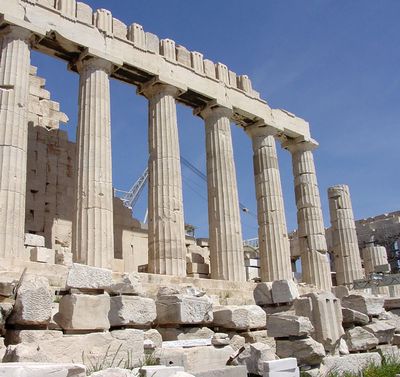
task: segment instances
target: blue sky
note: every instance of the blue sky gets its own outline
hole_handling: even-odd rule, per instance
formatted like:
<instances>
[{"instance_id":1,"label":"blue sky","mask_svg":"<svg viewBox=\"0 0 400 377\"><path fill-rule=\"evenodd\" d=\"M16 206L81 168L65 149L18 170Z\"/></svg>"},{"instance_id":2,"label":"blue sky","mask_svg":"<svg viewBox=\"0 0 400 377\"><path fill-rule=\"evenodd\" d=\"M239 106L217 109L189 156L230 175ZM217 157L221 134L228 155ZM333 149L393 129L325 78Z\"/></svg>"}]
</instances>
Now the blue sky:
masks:
<instances>
[{"instance_id":1,"label":"blue sky","mask_svg":"<svg viewBox=\"0 0 400 377\"><path fill-rule=\"evenodd\" d=\"M94 8L105 8L111 10L114 16L127 24L138 22L161 38L170 38L192 50L200 51L210 60L223 62L236 73L249 75L254 87L272 108L285 108L310 122L312 135L320 144L315 156L326 227L329 222L326 190L330 185L345 183L350 186L355 217L362 218L399 209L400 185L399 163L400 123L400 0L268 0L194 1L172 0L166 1L92 0L86 2ZM112 80L112 104L113 181L116 188L127 190L145 169L147 158L147 100L135 94L136 87ZM66 70L66 63L34 53L31 62L39 67L38 74L47 79L47 87L69 117L68 132L74 139L77 117L78 76ZM193 116L190 109L178 104L178 114L181 154L201 170L205 172L204 128L202 120ZM256 209L250 140L239 127L232 125L232 131L240 200L255 214ZM207 208L205 183L183 166L185 221L198 227L195 235L207 237ZM278 145L283 189L289 230L297 228L290 155ZM242 214L243 237L250 238L257 236L257 223L254 216ZM137 216L142 220L146 207L145 192L136 206Z\"/></svg>"}]
</instances>

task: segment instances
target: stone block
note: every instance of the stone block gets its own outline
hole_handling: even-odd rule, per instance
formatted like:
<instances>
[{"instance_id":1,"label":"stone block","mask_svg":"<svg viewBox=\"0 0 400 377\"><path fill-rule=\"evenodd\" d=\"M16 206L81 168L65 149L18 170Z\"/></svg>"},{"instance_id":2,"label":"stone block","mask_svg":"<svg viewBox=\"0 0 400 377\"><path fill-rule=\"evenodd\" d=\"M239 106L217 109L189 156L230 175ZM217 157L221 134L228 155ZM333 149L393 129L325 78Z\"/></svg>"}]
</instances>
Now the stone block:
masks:
<instances>
[{"instance_id":1,"label":"stone block","mask_svg":"<svg viewBox=\"0 0 400 377\"><path fill-rule=\"evenodd\" d=\"M151 377L155 376L160 377L173 377L179 372L183 372L184 368L181 366L172 366L156 365L148 366L146 365L140 368L140 376L143 377Z\"/></svg>"},{"instance_id":2,"label":"stone block","mask_svg":"<svg viewBox=\"0 0 400 377\"><path fill-rule=\"evenodd\" d=\"M285 358L283 359L264 362L264 372L268 372L281 371L290 370L296 368L297 368L297 360L294 358Z\"/></svg>"},{"instance_id":3,"label":"stone block","mask_svg":"<svg viewBox=\"0 0 400 377\"><path fill-rule=\"evenodd\" d=\"M267 344L259 343L254 343L249 345L245 344L245 350L240 353L235 359L235 363L242 365L246 365L249 374L262 375L264 366L263 365L265 361L275 360L276 356L271 348Z\"/></svg>"},{"instance_id":4,"label":"stone block","mask_svg":"<svg viewBox=\"0 0 400 377\"><path fill-rule=\"evenodd\" d=\"M73 294L63 296L59 304L59 311L54 318L56 322L60 325L63 330L72 331L85 331L108 330L110 327L108 316L110 309L110 296L106 293L99 295Z\"/></svg>"},{"instance_id":5,"label":"stone block","mask_svg":"<svg viewBox=\"0 0 400 377\"><path fill-rule=\"evenodd\" d=\"M242 335L245 339L246 343L255 343L259 342L267 344L273 349L275 350L276 348L276 343L275 339L268 336L267 330L256 330L258 331L253 331L241 332L241 337Z\"/></svg>"},{"instance_id":6,"label":"stone block","mask_svg":"<svg viewBox=\"0 0 400 377\"><path fill-rule=\"evenodd\" d=\"M276 338L295 336L297 337L306 335L310 335L314 328L310 321L307 317L298 316L287 314L276 314L267 317L267 326L268 336Z\"/></svg>"},{"instance_id":7,"label":"stone block","mask_svg":"<svg viewBox=\"0 0 400 377\"><path fill-rule=\"evenodd\" d=\"M216 79L216 71L215 67L214 62L208 59L204 59L203 61L204 67L204 72L207 77ZM199 246L201 246L200 244Z\"/></svg>"},{"instance_id":8,"label":"stone block","mask_svg":"<svg viewBox=\"0 0 400 377\"><path fill-rule=\"evenodd\" d=\"M264 311L259 307L255 305L245 305L241 306L224 306L218 307L214 309L214 320L213 322L215 326L219 326L228 329L243 330L265 328L266 324L266 315Z\"/></svg>"},{"instance_id":9,"label":"stone block","mask_svg":"<svg viewBox=\"0 0 400 377\"><path fill-rule=\"evenodd\" d=\"M77 19L81 22L90 25L92 24L93 16L93 10L90 6L85 3L81 2L77 2L77 11L76 9L77 15Z\"/></svg>"},{"instance_id":10,"label":"stone block","mask_svg":"<svg viewBox=\"0 0 400 377\"><path fill-rule=\"evenodd\" d=\"M55 264L55 251L51 249L49 249L42 247L32 247L30 251L30 260L33 262L46 263L51 264Z\"/></svg>"},{"instance_id":11,"label":"stone block","mask_svg":"<svg viewBox=\"0 0 400 377\"><path fill-rule=\"evenodd\" d=\"M153 343L156 348L161 348L163 339L159 331L155 329L150 329L144 332L144 341L149 340Z\"/></svg>"},{"instance_id":12,"label":"stone block","mask_svg":"<svg viewBox=\"0 0 400 377\"><path fill-rule=\"evenodd\" d=\"M164 365L179 365L184 367L185 371L192 374L225 368L228 360L233 353L233 349L229 346L218 348L211 346L200 346L184 349L180 348L162 349L160 356L160 362Z\"/></svg>"},{"instance_id":13,"label":"stone block","mask_svg":"<svg viewBox=\"0 0 400 377\"><path fill-rule=\"evenodd\" d=\"M218 369L211 370L204 372L199 372L194 374L195 377L247 377L247 370L245 366L225 366L225 367Z\"/></svg>"},{"instance_id":14,"label":"stone block","mask_svg":"<svg viewBox=\"0 0 400 377\"><path fill-rule=\"evenodd\" d=\"M113 19L112 14L109 10L105 9L97 9L93 14L93 18L94 24L99 30L104 32L110 35L112 32L112 27Z\"/></svg>"},{"instance_id":15,"label":"stone block","mask_svg":"<svg viewBox=\"0 0 400 377\"><path fill-rule=\"evenodd\" d=\"M162 39L160 42L160 53L168 60L172 61L176 61L176 50L175 41L174 41L170 39Z\"/></svg>"},{"instance_id":16,"label":"stone block","mask_svg":"<svg viewBox=\"0 0 400 377\"><path fill-rule=\"evenodd\" d=\"M256 304L260 306L268 305L273 304L272 295L272 282L262 282L257 284L255 289L254 290L253 294Z\"/></svg>"},{"instance_id":17,"label":"stone block","mask_svg":"<svg viewBox=\"0 0 400 377\"><path fill-rule=\"evenodd\" d=\"M135 368L134 370L130 370L119 368L108 368L94 373L89 376L92 377L127 377L138 376L138 374L133 374L133 372L137 372L136 371L135 369L139 369L140 368Z\"/></svg>"},{"instance_id":18,"label":"stone block","mask_svg":"<svg viewBox=\"0 0 400 377\"><path fill-rule=\"evenodd\" d=\"M398 346L400 346L400 334L394 334L392 340L392 344Z\"/></svg>"},{"instance_id":19,"label":"stone block","mask_svg":"<svg viewBox=\"0 0 400 377\"><path fill-rule=\"evenodd\" d=\"M156 318L156 306L154 300L150 298L146 298L135 296L125 296L114 296L110 298L110 303L109 320L112 327L122 326L145 327L150 326Z\"/></svg>"},{"instance_id":20,"label":"stone block","mask_svg":"<svg viewBox=\"0 0 400 377\"><path fill-rule=\"evenodd\" d=\"M14 294L14 290L18 282L17 280L10 276L5 273L6 274L0 274L0 296L6 297L10 297Z\"/></svg>"},{"instance_id":21,"label":"stone block","mask_svg":"<svg viewBox=\"0 0 400 377\"><path fill-rule=\"evenodd\" d=\"M94 333L82 335L70 335L53 339L39 340L32 343L24 343L8 346L4 361L9 362L40 362L69 363L75 360L81 360L85 363L89 363L89 357L92 362L99 363L104 360L104 356L108 349L108 354L113 356L119 348L118 355L123 364L129 357L131 363L138 363L143 357L143 346L144 338L142 330L130 329L111 331L110 332Z\"/></svg>"},{"instance_id":22,"label":"stone block","mask_svg":"<svg viewBox=\"0 0 400 377\"><path fill-rule=\"evenodd\" d=\"M333 371L340 374L349 373L358 375L361 370L372 363L376 365L381 365L382 358L378 353L374 352L372 353L368 353L352 354L344 356L329 356L323 359L320 371L321 375L324 376Z\"/></svg>"},{"instance_id":23,"label":"stone block","mask_svg":"<svg viewBox=\"0 0 400 377\"><path fill-rule=\"evenodd\" d=\"M147 51L157 54L161 53L160 52L160 42L158 36L149 32L145 32L146 42L146 47Z\"/></svg>"},{"instance_id":24,"label":"stone block","mask_svg":"<svg viewBox=\"0 0 400 377\"><path fill-rule=\"evenodd\" d=\"M365 325L369 323L369 317L365 314L362 313L358 311L347 308L342 308L343 324L345 327L349 327L353 325Z\"/></svg>"},{"instance_id":25,"label":"stone block","mask_svg":"<svg viewBox=\"0 0 400 377\"><path fill-rule=\"evenodd\" d=\"M119 277L114 280L113 282L106 290L109 294L114 295L121 295L119 294L128 295L143 295L144 293L140 275L135 272L131 273L126 273Z\"/></svg>"},{"instance_id":26,"label":"stone block","mask_svg":"<svg viewBox=\"0 0 400 377\"><path fill-rule=\"evenodd\" d=\"M379 341L372 333L361 327L356 327L346 331L345 337L348 348L350 352L362 351L366 351L374 348L378 345Z\"/></svg>"},{"instance_id":27,"label":"stone block","mask_svg":"<svg viewBox=\"0 0 400 377\"><path fill-rule=\"evenodd\" d=\"M111 270L95 267L74 263L69 270L66 283L67 288L88 289L105 289L109 288L113 285L112 274Z\"/></svg>"},{"instance_id":28,"label":"stone block","mask_svg":"<svg viewBox=\"0 0 400 377\"><path fill-rule=\"evenodd\" d=\"M160 328L158 329L164 341L182 340L199 339L211 339L215 332L207 327L183 327L181 328Z\"/></svg>"},{"instance_id":29,"label":"stone block","mask_svg":"<svg viewBox=\"0 0 400 377\"><path fill-rule=\"evenodd\" d=\"M384 303L384 308L387 310L400 309L400 297L391 297L389 298L385 298Z\"/></svg>"},{"instance_id":30,"label":"stone block","mask_svg":"<svg viewBox=\"0 0 400 377\"><path fill-rule=\"evenodd\" d=\"M63 332L54 330L8 330L6 336L6 340L7 344L15 345L21 343L37 343L37 342L50 340L62 338L63 336Z\"/></svg>"},{"instance_id":31,"label":"stone block","mask_svg":"<svg viewBox=\"0 0 400 377\"><path fill-rule=\"evenodd\" d=\"M187 263L187 273L190 274L199 274L208 275L209 273L209 266L208 264L200 263Z\"/></svg>"},{"instance_id":32,"label":"stone block","mask_svg":"<svg viewBox=\"0 0 400 377\"><path fill-rule=\"evenodd\" d=\"M212 303L208 296L197 297L190 295L177 294L171 295L159 296L156 302L157 316L157 322L160 324L169 324L173 325L186 324L195 324L210 323L213 319Z\"/></svg>"},{"instance_id":33,"label":"stone block","mask_svg":"<svg viewBox=\"0 0 400 377\"><path fill-rule=\"evenodd\" d=\"M191 67L191 56L190 51L185 48L184 46L178 45L176 47L176 57L178 62L185 66L190 67Z\"/></svg>"},{"instance_id":34,"label":"stone block","mask_svg":"<svg viewBox=\"0 0 400 377\"><path fill-rule=\"evenodd\" d=\"M296 285L293 281L287 280L281 280L272 282L272 296L273 302L277 304L293 302L299 295L298 290Z\"/></svg>"},{"instance_id":35,"label":"stone block","mask_svg":"<svg viewBox=\"0 0 400 377\"><path fill-rule=\"evenodd\" d=\"M372 334L378 339L380 345L381 344L386 344L391 343L396 328L387 321L377 321L377 322L369 324L370 325L363 326L363 328Z\"/></svg>"},{"instance_id":36,"label":"stone block","mask_svg":"<svg viewBox=\"0 0 400 377\"><path fill-rule=\"evenodd\" d=\"M118 38L123 39L127 39L127 34L128 30L127 29L127 25L118 19L114 18L113 19L113 35Z\"/></svg>"},{"instance_id":37,"label":"stone block","mask_svg":"<svg viewBox=\"0 0 400 377\"><path fill-rule=\"evenodd\" d=\"M296 358L300 364L312 365L316 365L320 363L325 356L324 346L320 343L311 338L307 338L303 339L298 339L284 340L278 339L276 342L276 353L279 358Z\"/></svg>"},{"instance_id":38,"label":"stone block","mask_svg":"<svg viewBox=\"0 0 400 377\"><path fill-rule=\"evenodd\" d=\"M29 233L25 233L25 235L24 244L27 246L40 247L44 247L45 245L45 240L44 236Z\"/></svg>"},{"instance_id":39,"label":"stone block","mask_svg":"<svg viewBox=\"0 0 400 377\"><path fill-rule=\"evenodd\" d=\"M55 263L61 265L67 266L68 267L72 266L73 262L73 254L70 252L62 250L56 250L55 253Z\"/></svg>"},{"instance_id":40,"label":"stone block","mask_svg":"<svg viewBox=\"0 0 400 377\"><path fill-rule=\"evenodd\" d=\"M191 54L191 65L194 70L198 73L202 74L204 73L203 54L199 53L201 52L192 51ZM198 238L197 242L201 242L202 242L201 238L200 241ZM207 243L205 246L208 246L208 240L206 243ZM197 245L201 246L203 245L200 245L199 244Z\"/></svg>"},{"instance_id":41,"label":"stone block","mask_svg":"<svg viewBox=\"0 0 400 377\"><path fill-rule=\"evenodd\" d=\"M0 363L0 376L9 377L86 377L86 368L84 365L76 364L54 364L42 363Z\"/></svg>"},{"instance_id":42,"label":"stone block","mask_svg":"<svg viewBox=\"0 0 400 377\"><path fill-rule=\"evenodd\" d=\"M22 282L18 290L14 308L8 320L9 324L20 325L29 325L38 326L47 325L51 319L53 297L50 291L49 283L46 278L37 276L27 276Z\"/></svg>"},{"instance_id":43,"label":"stone block","mask_svg":"<svg viewBox=\"0 0 400 377\"><path fill-rule=\"evenodd\" d=\"M339 286L335 286L331 288L331 292L338 298L341 299L349 295L349 289L345 286L341 285Z\"/></svg>"},{"instance_id":44,"label":"stone block","mask_svg":"<svg viewBox=\"0 0 400 377\"><path fill-rule=\"evenodd\" d=\"M369 316L376 316L382 313L384 309L383 308L385 299L383 297L364 294L352 294L342 299L342 307L349 308L358 311L365 314Z\"/></svg>"},{"instance_id":45,"label":"stone block","mask_svg":"<svg viewBox=\"0 0 400 377\"><path fill-rule=\"evenodd\" d=\"M143 50L146 50L146 38L144 30L142 25L135 23L134 23L128 27L128 39L134 43L135 47L139 48Z\"/></svg>"},{"instance_id":46,"label":"stone block","mask_svg":"<svg viewBox=\"0 0 400 377\"><path fill-rule=\"evenodd\" d=\"M228 334L224 333L215 333L212 338L211 340L211 344L214 346L218 347L230 345L230 340Z\"/></svg>"}]
</instances>

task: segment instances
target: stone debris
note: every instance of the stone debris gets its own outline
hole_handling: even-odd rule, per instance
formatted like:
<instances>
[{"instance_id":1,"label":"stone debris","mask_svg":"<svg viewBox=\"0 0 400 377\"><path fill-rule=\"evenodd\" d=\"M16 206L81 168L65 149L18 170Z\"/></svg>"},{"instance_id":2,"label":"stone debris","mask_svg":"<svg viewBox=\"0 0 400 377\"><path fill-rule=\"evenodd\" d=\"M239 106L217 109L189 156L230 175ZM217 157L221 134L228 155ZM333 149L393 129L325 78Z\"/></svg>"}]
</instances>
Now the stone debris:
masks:
<instances>
[{"instance_id":1,"label":"stone debris","mask_svg":"<svg viewBox=\"0 0 400 377\"><path fill-rule=\"evenodd\" d=\"M89 266L81 264L74 263L69 270L66 283L67 288L88 289L95 289L99 290L106 289L113 286L112 271L107 269Z\"/></svg>"},{"instance_id":2,"label":"stone debris","mask_svg":"<svg viewBox=\"0 0 400 377\"><path fill-rule=\"evenodd\" d=\"M368 331L362 327L355 327L355 328L347 330L345 335L347 345L350 352L365 351L370 350L374 348L379 344L379 340L369 331Z\"/></svg>"},{"instance_id":3,"label":"stone debris","mask_svg":"<svg viewBox=\"0 0 400 377\"><path fill-rule=\"evenodd\" d=\"M304 317L287 314L275 314L267 317L267 322L268 336L276 338L288 337L293 336L298 337L308 335L310 335L314 328L310 321L307 317Z\"/></svg>"},{"instance_id":4,"label":"stone debris","mask_svg":"<svg viewBox=\"0 0 400 377\"><path fill-rule=\"evenodd\" d=\"M24 245L26 246L39 247L44 247L45 245L45 237L43 236L29 233L25 233Z\"/></svg>"},{"instance_id":5,"label":"stone debris","mask_svg":"<svg viewBox=\"0 0 400 377\"><path fill-rule=\"evenodd\" d=\"M365 325L369 323L369 317L365 314L362 313L358 311L347 308L342 308L343 323L344 327L351 327L355 325Z\"/></svg>"},{"instance_id":6,"label":"stone debris","mask_svg":"<svg viewBox=\"0 0 400 377\"><path fill-rule=\"evenodd\" d=\"M215 333L212 338L211 340L211 344L216 347L222 346L223 347L231 344L230 343L229 335L225 333Z\"/></svg>"},{"instance_id":7,"label":"stone debris","mask_svg":"<svg viewBox=\"0 0 400 377\"><path fill-rule=\"evenodd\" d=\"M364 294L352 294L342 299L342 307L349 308L358 311L366 315L371 316L377 316L383 312L384 308L383 309L385 299L383 297L379 296L368 295L363 293Z\"/></svg>"},{"instance_id":8,"label":"stone debris","mask_svg":"<svg viewBox=\"0 0 400 377\"><path fill-rule=\"evenodd\" d=\"M89 376L91 377L134 377L136 376L133 371L125 369L119 368L107 368L107 369L100 371L94 373Z\"/></svg>"},{"instance_id":9,"label":"stone debris","mask_svg":"<svg viewBox=\"0 0 400 377\"><path fill-rule=\"evenodd\" d=\"M293 281L289 280L277 280L272 283L272 297L273 303L277 304L288 303L293 302L299 295L297 285Z\"/></svg>"},{"instance_id":10,"label":"stone debris","mask_svg":"<svg viewBox=\"0 0 400 377\"><path fill-rule=\"evenodd\" d=\"M49 249L42 247L32 247L30 253L30 260L34 262L44 263L55 264L55 251L51 249Z\"/></svg>"},{"instance_id":11,"label":"stone debris","mask_svg":"<svg viewBox=\"0 0 400 377\"><path fill-rule=\"evenodd\" d=\"M279 358L297 358L299 365L316 365L320 363L326 354L323 345L311 338L307 338L303 339L283 340L279 339L276 340L276 353Z\"/></svg>"},{"instance_id":12,"label":"stone debris","mask_svg":"<svg viewBox=\"0 0 400 377\"><path fill-rule=\"evenodd\" d=\"M0 376L13 377L82 377L86 377L86 368L84 365L74 364L65 364L61 363L53 364L44 363L38 362L40 363L0 363Z\"/></svg>"},{"instance_id":13,"label":"stone debris","mask_svg":"<svg viewBox=\"0 0 400 377\"><path fill-rule=\"evenodd\" d=\"M59 311L54 318L57 324L59 324L63 330L70 331L91 331L108 330L110 327L109 317L110 307L110 298L108 293L98 295L76 294L65 295L61 299L59 305Z\"/></svg>"},{"instance_id":14,"label":"stone debris","mask_svg":"<svg viewBox=\"0 0 400 377\"><path fill-rule=\"evenodd\" d=\"M226 366L224 367L219 369L215 369L204 372L197 372L195 376L198 377L247 377L248 375L246 366Z\"/></svg>"},{"instance_id":15,"label":"stone debris","mask_svg":"<svg viewBox=\"0 0 400 377\"><path fill-rule=\"evenodd\" d=\"M214 316L214 320L213 322L214 326L218 326L227 329L243 330L252 329L256 329L265 328L266 324L266 315L264 311L259 307L255 305L243 305L241 306L224 306L216 307L213 312Z\"/></svg>"},{"instance_id":16,"label":"stone debris","mask_svg":"<svg viewBox=\"0 0 400 377\"><path fill-rule=\"evenodd\" d=\"M261 306L273 304L272 293L272 282L262 282L257 284L253 294L254 294L254 298L257 305Z\"/></svg>"},{"instance_id":17,"label":"stone debris","mask_svg":"<svg viewBox=\"0 0 400 377\"><path fill-rule=\"evenodd\" d=\"M109 319L111 327L131 326L134 327L149 327L157 317L156 309L156 305L153 299L134 296L114 296L110 298Z\"/></svg>"},{"instance_id":18,"label":"stone debris","mask_svg":"<svg viewBox=\"0 0 400 377\"><path fill-rule=\"evenodd\" d=\"M51 319L53 297L50 291L49 281L45 277L31 276L26 276L22 282L18 289L14 307L12 313L8 319L8 323L16 325L23 325L40 326L47 325Z\"/></svg>"},{"instance_id":19,"label":"stone debris","mask_svg":"<svg viewBox=\"0 0 400 377\"><path fill-rule=\"evenodd\" d=\"M298 377L300 374L299 369L297 366L297 360L294 358L286 358L284 359L264 362L263 377L278 377L282 376L291 377Z\"/></svg>"},{"instance_id":20,"label":"stone debris","mask_svg":"<svg viewBox=\"0 0 400 377\"><path fill-rule=\"evenodd\" d=\"M352 354L339 357L340 356L329 356L324 358L320 370L321 376L325 376L329 373L333 372L340 373L350 373L357 374L364 368L372 363L376 365L381 365L382 357L378 354L380 353L373 352L367 353Z\"/></svg>"},{"instance_id":21,"label":"stone debris","mask_svg":"<svg viewBox=\"0 0 400 377\"><path fill-rule=\"evenodd\" d=\"M378 339L380 345L381 344L387 344L391 343L393 336L395 332L395 326L391 325L388 321L379 321L362 327L366 330L372 334Z\"/></svg>"}]
</instances>

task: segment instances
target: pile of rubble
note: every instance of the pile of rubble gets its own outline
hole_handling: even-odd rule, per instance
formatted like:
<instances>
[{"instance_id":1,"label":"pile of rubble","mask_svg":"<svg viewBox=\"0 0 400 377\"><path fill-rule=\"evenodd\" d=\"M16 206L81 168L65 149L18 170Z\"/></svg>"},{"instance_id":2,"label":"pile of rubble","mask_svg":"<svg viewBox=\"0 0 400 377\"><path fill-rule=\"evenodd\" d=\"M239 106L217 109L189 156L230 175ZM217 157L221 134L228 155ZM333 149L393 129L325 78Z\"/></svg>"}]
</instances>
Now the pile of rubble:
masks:
<instances>
[{"instance_id":1,"label":"pile of rubble","mask_svg":"<svg viewBox=\"0 0 400 377\"><path fill-rule=\"evenodd\" d=\"M291 281L283 280L255 285L253 305L246 302L223 306L217 297L192 286L169 287L161 286L155 296L145 289L139 274L113 274L110 270L74 264L69 269L65 287L52 287L46 278L25 273L18 281L8 273L0 273L2 363L0 372L6 368L38 368L38 362L45 368L67 368L70 377L85 375L85 367L77 363L100 369L115 368L92 376L131 376L133 372L127 370L143 364L159 364L140 368L142 375L152 375L157 368L157 376L183 376L188 373L197 377L244 377L248 374L270 377L280 376L283 370L286 376L299 376L299 368L311 376L323 376L331 370L355 370L371 362L380 363L383 355L399 357L400 331L400 298L387 298L360 293L349 292L343 287L335 288L335 294L300 287ZM17 361L24 364L5 364Z\"/></svg>"}]
</instances>

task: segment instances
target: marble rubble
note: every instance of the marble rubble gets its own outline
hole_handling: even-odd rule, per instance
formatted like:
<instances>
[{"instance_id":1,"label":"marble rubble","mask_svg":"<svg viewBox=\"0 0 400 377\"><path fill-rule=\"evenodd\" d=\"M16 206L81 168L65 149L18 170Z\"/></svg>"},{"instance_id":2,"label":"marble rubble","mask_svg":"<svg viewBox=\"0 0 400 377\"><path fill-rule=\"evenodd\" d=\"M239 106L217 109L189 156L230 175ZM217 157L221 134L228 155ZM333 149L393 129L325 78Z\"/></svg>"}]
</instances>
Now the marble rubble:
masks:
<instances>
[{"instance_id":1,"label":"marble rubble","mask_svg":"<svg viewBox=\"0 0 400 377\"><path fill-rule=\"evenodd\" d=\"M351 290L353 282L377 272L389 272L386 248L371 243L366 235L376 224L389 221L396 229L396 213L362 222L355 222L348 185L337 185L328 189L331 229L325 229L313 152L319 144L310 135L309 123L285 110L273 109L256 93L248 76L235 74L225 64L212 62L197 51L191 51L170 39L161 39L136 23L126 25L104 9L96 9L76 0L9 0L0 2L0 258L0 376L84 376L93 364L102 366L92 376L132 376L136 373L169 377L245 377L248 373L266 377L299 376L301 370L324 374L339 366L350 370L366 364L367 356L380 363L380 354L399 353L400 337L400 291L397 286L365 292ZM119 79L133 86L148 102L149 173L148 225L140 223L113 193L112 170L110 80ZM183 103L204 121L207 175L209 239L197 239L185 233L177 105ZM242 127L252 142L258 226L258 245L256 249L242 240L236 171L231 133L232 122ZM73 143L59 125L70 121L46 88L46 81L31 64L32 49L67 62L70 70L79 77L77 139ZM276 145L291 153L298 227L293 236L288 233ZM294 261L301 257L302 281L294 279ZM377 241L382 232L375 231Z\"/></svg>"}]
</instances>

